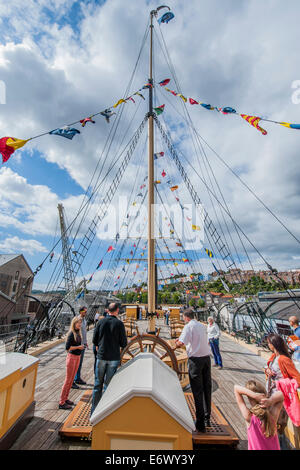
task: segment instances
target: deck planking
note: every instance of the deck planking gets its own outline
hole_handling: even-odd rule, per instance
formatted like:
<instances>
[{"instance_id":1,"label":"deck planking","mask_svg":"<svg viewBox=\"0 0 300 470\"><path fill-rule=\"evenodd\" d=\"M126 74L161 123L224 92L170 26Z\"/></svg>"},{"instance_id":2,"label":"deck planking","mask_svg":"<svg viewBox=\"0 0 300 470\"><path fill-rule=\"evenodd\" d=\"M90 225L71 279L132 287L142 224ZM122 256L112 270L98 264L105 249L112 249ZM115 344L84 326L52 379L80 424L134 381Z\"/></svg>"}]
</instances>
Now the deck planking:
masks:
<instances>
[{"instance_id":1,"label":"deck planking","mask_svg":"<svg viewBox=\"0 0 300 470\"><path fill-rule=\"evenodd\" d=\"M62 441L58 431L67 418L70 412L66 410L58 410L58 404L61 390L65 377L65 366L66 354L64 344L60 344L40 355L35 396L36 403L35 416L10 449L15 450L90 450L90 443L83 440L74 441L66 439ZM227 336L221 335L220 346L224 367L221 371L212 366L213 392L212 398L214 403L221 411L239 437L240 441L238 449L247 449L247 432L245 423L236 404L233 389L235 383L243 385L250 379L254 378L264 383L264 377L263 368L265 360L251 352ZM77 403L85 391L93 388L94 378L93 368L94 358L92 347L92 331L88 331L89 350L86 350L82 369L82 378L87 381L87 385L81 386L79 390L71 389L69 399ZM158 326L162 326L161 335L165 336L167 329L160 320ZM146 328L146 322L139 322L140 333Z\"/></svg>"}]
</instances>

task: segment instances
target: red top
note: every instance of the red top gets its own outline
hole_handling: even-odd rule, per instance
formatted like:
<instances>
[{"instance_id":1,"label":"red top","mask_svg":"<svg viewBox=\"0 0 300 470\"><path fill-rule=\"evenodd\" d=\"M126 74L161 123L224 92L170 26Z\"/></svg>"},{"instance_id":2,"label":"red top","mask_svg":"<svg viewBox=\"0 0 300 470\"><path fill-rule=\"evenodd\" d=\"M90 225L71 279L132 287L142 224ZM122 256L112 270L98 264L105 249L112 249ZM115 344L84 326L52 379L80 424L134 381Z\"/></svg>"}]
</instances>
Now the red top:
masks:
<instances>
[{"instance_id":1,"label":"red top","mask_svg":"<svg viewBox=\"0 0 300 470\"><path fill-rule=\"evenodd\" d=\"M293 378L297 381L299 388L300 386L300 374L296 368L292 360L286 356L282 355L281 354L278 358L278 364L280 369L283 376L283 378ZM269 366L271 362L275 359L276 355L274 352L270 358L267 364Z\"/></svg>"}]
</instances>

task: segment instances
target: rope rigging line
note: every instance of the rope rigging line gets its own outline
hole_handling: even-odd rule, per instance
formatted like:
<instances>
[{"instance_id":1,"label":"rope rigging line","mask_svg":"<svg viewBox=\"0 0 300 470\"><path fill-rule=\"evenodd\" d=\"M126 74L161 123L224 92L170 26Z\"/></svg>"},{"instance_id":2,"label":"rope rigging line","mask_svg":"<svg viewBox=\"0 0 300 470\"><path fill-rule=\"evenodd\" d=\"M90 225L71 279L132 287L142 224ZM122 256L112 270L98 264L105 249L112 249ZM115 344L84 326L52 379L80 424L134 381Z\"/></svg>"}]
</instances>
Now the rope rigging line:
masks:
<instances>
[{"instance_id":1,"label":"rope rigging line","mask_svg":"<svg viewBox=\"0 0 300 470\"><path fill-rule=\"evenodd\" d=\"M192 259L194 255L194 258L193 262L197 263L195 264L199 263L201 272L203 272L203 269L200 261L198 257L196 249L194 248L194 244L192 241L193 249L191 250L192 252ZM167 215L168 215L166 209L166 208L161 198L159 191L158 190L156 185L155 187L156 191L159 196L164 208ZM184 249L184 252L187 258L190 258L190 256L188 256L186 251ZM177 233L177 237L181 243L181 240ZM184 212L182 208L181 208L183 216L184 216ZM172 222L172 229L174 229L174 226ZM179 201L176 202L180 205ZM185 222L185 218L183 217L184 222ZM156 97L156 93L154 89L155 95ZM159 137L161 137L160 135Z\"/></svg>"},{"instance_id":2,"label":"rope rigging line","mask_svg":"<svg viewBox=\"0 0 300 470\"><path fill-rule=\"evenodd\" d=\"M213 222L206 211L203 207L204 217L205 231L206 235L211 236L228 270L233 266L237 269L234 259L232 257L230 252L226 249L225 245L220 243L221 237L218 232ZM203 206L201 201L192 184L187 175L174 147L173 146L168 136L162 127L159 121L155 115L154 119L167 145L170 152L171 157L174 161L188 189L195 204ZM212 192L206 183L196 170L187 159L186 160L206 187L213 195L213 196L232 220L234 223L234 220L231 215L224 207L218 199ZM264 259L261 254L259 255Z\"/></svg>"},{"instance_id":3,"label":"rope rigging line","mask_svg":"<svg viewBox=\"0 0 300 470\"><path fill-rule=\"evenodd\" d=\"M110 201L114 195L122 178L123 174L126 169L137 144L142 133L144 129L148 118L145 116L142 122L132 138L116 161L106 174L103 180L108 176L112 169L125 151L128 148L127 152L123 160L121 165L118 170L114 180L105 196L104 201L101 207L101 215L97 215L97 223L101 221L105 214L110 203ZM83 260L87 251L87 244L92 242L91 237L84 246L83 253L81 253L82 258L76 262L76 267L77 271L74 270L75 276L76 276L81 266ZM49 256L49 253L43 261L34 274L35 275L41 268L43 264ZM95 219L89 227L89 235L92 234L91 226L96 227ZM71 223L71 226L73 226L78 216L78 213ZM61 240L61 237L55 245L51 251L51 253ZM57 278L61 273L63 269L63 266L61 266ZM53 272L48 284L47 291L50 284L53 274ZM68 297L68 292L64 298L65 301ZM74 267L74 257L72 261ZM95 236L95 232L93 232L93 237ZM83 210L85 205L80 209ZM66 230L70 229L70 225ZM25 289L20 296L25 292ZM78 251L76 254L78 255Z\"/></svg>"},{"instance_id":4,"label":"rope rigging line","mask_svg":"<svg viewBox=\"0 0 300 470\"><path fill-rule=\"evenodd\" d=\"M104 240L100 240L95 254L90 258L92 258L90 263L89 270L92 268L92 264L94 263L95 258L98 258L98 254L100 250L101 245L103 241ZM132 186L131 194L129 198L128 202L127 213L129 210L129 205L133 194L134 188L134 186ZM146 137L144 145L144 150L145 148L147 143L147 139ZM141 164L141 160L139 163L139 166L138 175L140 170ZM98 289L100 291L102 286ZM110 262L112 259L113 258L110 258ZM109 263L108 270L110 265ZM105 278L104 279L102 282L104 282Z\"/></svg>"},{"instance_id":5,"label":"rope rigging line","mask_svg":"<svg viewBox=\"0 0 300 470\"><path fill-rule=\"evenodd\" d=\"M118 255L116 256L116 260L117 264L115 263L113 267L112 267L110 271L108 271L110 268L110 263L108 268L107 272L106 270L104 281L103 279L101 286L98 290L99 294L105 284L105 281L107 284L107 277L106 279L107 274L111 277L118 267L118 264L120 260L120 257L125 247L127 240L128 239L125 239L120 250L119 251ZM129 211L129 206L131 199L135 186L136 185L133 185L127 208L127 215ZM139 210L134 218L134 220L130 222L132 223L133 225L136 221L139 214ZM141 167L142 161L142 160L140 160L140 163L138 173L138 175ZM143 203L146 197L147 193L147 191L143 198L142 203ZM147 143L147 139L145 141L144 148L144 150ZM137 177L136 179L136 183L138 181ZM109 261L112 261L112 257L111 260Z\"/></svg>"},{"instance_id":6,"label":"rope rigging line","mask_svg":"<svg viewBox=\"0 0 300 470\"><path fill-rule=\"evenodd\" d=\"M242 246L249 263L253 270L254 270L252 263L242 239L238 230L236 226L234 226L237 235ZM220 210L223 220L224 220L228 230L230 239L231 239L238 258L239 260L239 256L234 242L232 239L232 237L226 222L224 218L224 213ZM218 182L215 178L215 176L213 172L212 173L214 178L216 182L216 184L219 188L219 191L223 200L224 204L228 211L229 212L230 212L226 202L219 186ZM170 101L167 96L167 98L166 98L168 102L182 118L187 124L187 119L177 110L171 101ZM206 159L209 165L210 165L208 158L203 148L203 152Z\"/></svg>"},{"instance_id":7,"label":"rope rigging line","mask_svg":"<svg viewBox=\"0 0 300 470\"><path fill-rule=\"evenodd\" d=\"M185 120L188 125L192 127L193 130L196 134L204 143L215 155L226 167L255 198L278 222L300 245L300 240L284 223L274 212L274 211L267 206L264 202L248 185L224 160L208 143L198 132L194 127L194 126L189 123L184 116L180 116ZM170 70L172 70L173 77L177 87L181 94L181 89L177 79L176 74L174 67L170 64ZM169 58L168 61L171 61L165 41L161 29L159 29Z\"/></svg>"},{"instance_id":8,"label":"rope rigging line","mask_svg":"<svg viewBox=\"0 0 300 470\"><path fill-rule=\"evenodd\" d=\"M180 86L176 74L175 69L173 65L165 42L163 36L162 31L160 30L165 48L166 54L159 38L157 38L166 61L174 80L180 91ZM220 212L226 227L229 237L231 241L237 258L242 267L242 264L237 250L235 244L233 240L223 213L219 207ZM209 197L217 220L224 239L228 251L230 251L227 239L224 233L222 226L216 213L215 207L212 198L209 192ZM192 141L199 164L204 181L205 180L196 146L193 135L191 134ZM204 157L203 163L208 174L210 181L211 179L205 163L205 157L207 161L208 161L202 145L198 145ZM182 102L183 109L187 116L191 123L191 118L187 109L184 103ZM218 184L219 191L227 209L228 209L226 202ZM251 266L252 266L251 261L245 248L242 242L242 245L247 256ZM238 277L241 282L243 281L241 274L235 273ZM235 226L234 226L240 240L241 240L239 235ZM214 178L217 183L215 176L212 172ZM177 111L174 105L173 108ZM188 120L184 119L186 121Z\"/></svg>"},{"instance_id":9,"label":"rope rigging line","mask_svg":"<svg viewBox=\"0 0 300 470\"><path fill-rule=\"evenodd\" d=\"M94 195L101 187L102 183L105 182L106 179L112 169L115 165L118 160L119 160L126 149L126 146L125 148L119 157L114 164L113 163L105 176L98 186L95 189L91 195L88 201L86 201L86 206L91 201ZM55 286L56 286L59 280L63 270L63 265L61 265L59 271L56 276L55 280L54 280L52 289L50 289L50 284L55 271L53 272L48 284L47 289L48 290L55 290ZM71 231L74 221L73 219L73 221L68 227L65 232ZM72 246L74 243L79 229L78 227L75 235L72 241ZM75 251L74 250L73 254L76 259L77 257L77 252ZM57 262L55 269L56 269L58 265L59 261ZM127 144L127 148L129 146L130 142ZM81 206L81 210L85 209ZM82 271L81 267L81 263L80 266L80 270ZM97 181L98 183L99 179L99 177ZM129 127L131 124L130 122ZM81 223L79 224L82 224L82 220Z\"/></svg>"},{"instance_id":10,"label":"rope rigging line","mask_svg":"<svg viewBox=\"0 0 300 470\"><path fill-rule=\"evenodd\" d=\"M220 210L223 219L227 228L227 230L229 234L229 236L233 244L238 260L240 261L240 260L234 241L233 242L232 237L227 224L226 220L225 220L223 212ZM240 240L250 264L252 267L252 264L248 254L242 240L238 231L235 226L235 228L236 232ZM222 199L223 199L225 206L229 213L229 210L225 200L221 192L222 191L220 191ZM220 222L217 216L216 216L218 221L221 228L222 233L224 234L221 223ZM239 280L243 281L242 277L239 277ZM228 243L227 241L227 246L229 250L229 247ZM210 199L213 201L211 197L211 195L210 194ZM240 263L242 267L242 263L240 262ZM164 119L165 124L166 126L166 123ZM216 193L213 190L214 194ZM220 269L222 268L219 265ZM204 176L203 179L205 180ZM214 206L213 202L212 205ZM203 171L202 174L203 176Z\"/></svg>"},{"instance_id":11,"label":"rope rigging line","mask_svg":"<svg viewBox=\"0 0 300 470\"><path fill-rule=\"evenodd\" d=\"M123 242L120 249L119 250L117 255L116 255L114 260L110 260L114 263L112 267L110 269L110 265L109 265L107 270L106 271L105 276L102 282L101 286L98 291L100 293L101 290L104 290L105 286L110 282L114 274L117 270L119 266L119 262L121 261L121 257L127 243L128 239L126 237ZM131 222L131 225L134 225L139 215L139 210ZM147 193L148 192L146 192L142 200L142 204L144 203ZM129 208L129 204L128 202L127 212L128 214ZM133 189L132 192L133 194Z\"/></svg>"},{"instance_id":12,"label":"rope rigging line","mask_svg":"<svg viewBox=\"0 0 300 470\"><path fill-rule=\"evenodd\" d=\"M268 262L266 260L261 253L255 246L244 232L242 229L227 211L223 205L223 209L237 226L241 232L248 241L250 244L267 266L269 266ZM171 158L175 157L174 158L180 169L188 180L187 176L176 153L171 144L170 145L173 153ZM210 188L208 187L201 177L197 171L191 164L187 159L185 159L187 163L191 166L193 170L205 186L206 186L207 190L211 192ZM168 137L157 119L154 120L159 123L158 126L165 135L168 141ZM198 196L195 191L193 187L191 185L191 191L195 192L194 193L195 198L198 199ZM219 200L219 204L222 206L221 202ZM215 198L217 197L212 193Z\"/></svg>"},{"instance_id":13,"label":"rope rigging line","mask_svg":"<svg viewBox=\"0 0 300 470\"><path fill-rule=\"evenodd\" d=\"M171 219L170 218L170 222L175 233L176 237L182 245L182 251L185 255L187 259L190 258L187 253L187 252L184 247L184 245L181 238L179 236ZM197 256L196 250L194 249L190 251L192 251L195 255L195 260L193 260L197 263L199 263L200 268L200 272L203 273L203 267L202 267L200 259ZM156 191L159 198L162 204L166 214L168 215L167 210L163 201L160 193L156 187Z\"/></svg>"},{"instance_id":14,"label":"rope rigging line","mask_svg":"<svg viewBox=\"0 0 300 470\"><path fill-rule=\"evenodd\" d=\"M195 254L196 261L198 261L200 265L200 268L201 272L204 272L203 268L201 264L200 259L199 259L195 249L194 248L194 243L193 245L193 249L195 253ZM184 251L186 255L187 258L189 258L189 257L186 252L187 251ZM218 263L220 268L220 265L218 259L217 260L217 265ZM170 161L173 163L171 159Z\"/></svg>"}]
</instances>

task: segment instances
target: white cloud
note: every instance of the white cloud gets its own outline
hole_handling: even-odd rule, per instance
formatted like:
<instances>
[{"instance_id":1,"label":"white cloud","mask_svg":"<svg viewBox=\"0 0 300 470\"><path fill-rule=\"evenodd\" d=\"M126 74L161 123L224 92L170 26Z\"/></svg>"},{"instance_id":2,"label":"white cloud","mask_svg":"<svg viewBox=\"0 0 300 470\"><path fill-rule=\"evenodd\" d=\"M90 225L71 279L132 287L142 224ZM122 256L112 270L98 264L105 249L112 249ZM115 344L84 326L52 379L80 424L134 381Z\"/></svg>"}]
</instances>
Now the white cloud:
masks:
<instances>
[{"instance_id":1,"label":"white cloud","mask_svg":"<svg viewBox=\"0 0 300 470\"><path fill-rule=\"evenodd\" d=\"M58 198L57 194L53 193L49 187L44 185L30 185L25 178L13 171L7 167L0 168L0 203L1 207L0 216L0 223L2 227L14 227L24 233L35 235L54 235L57 224L58 217L57 204L62 202L69 214L70 221L74 217L77 210L82 199L82 196L71 196L62 201Z\"/></svg>"},{"instance_id":2,"label":"white cloud","mask_svg":"<svg viewBox=\"0 0 300 470\"><path fill-rule=\"evenodd\" d=\"M25 252L31 255L38 253L44 253L48 251L39 241L31 239L25 240L15 236L13 237L9 237L4 240L0 242L0 251L6 253L17 253L21 252L21 253Z\"/></svg>"}]
</instances>

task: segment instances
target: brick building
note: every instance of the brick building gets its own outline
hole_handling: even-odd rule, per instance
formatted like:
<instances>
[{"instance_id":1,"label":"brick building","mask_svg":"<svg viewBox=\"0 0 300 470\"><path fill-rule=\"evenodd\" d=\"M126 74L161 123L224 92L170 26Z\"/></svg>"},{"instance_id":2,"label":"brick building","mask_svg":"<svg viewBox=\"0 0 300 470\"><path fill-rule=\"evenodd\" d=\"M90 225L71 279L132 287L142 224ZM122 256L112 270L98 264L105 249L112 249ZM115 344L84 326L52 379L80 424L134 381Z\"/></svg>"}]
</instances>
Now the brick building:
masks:
<instances>
[{"instance_id":1,"label":"brick building","mask_svg":"<svg viewBox=\"0 0 300 470\"><path fill-rule=\"evenodd\" d=\"M33 277L33 273L22 254L0 254L0 324L5 324L26 322L27 318L29 300L23 295L18 299L19 294L23 291L24 294L30 295L32 287Z\"/></svg>"}]
</instances>

